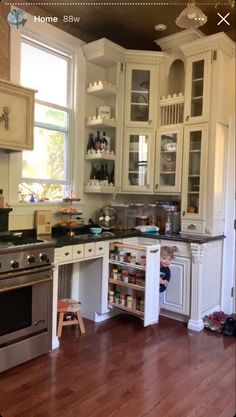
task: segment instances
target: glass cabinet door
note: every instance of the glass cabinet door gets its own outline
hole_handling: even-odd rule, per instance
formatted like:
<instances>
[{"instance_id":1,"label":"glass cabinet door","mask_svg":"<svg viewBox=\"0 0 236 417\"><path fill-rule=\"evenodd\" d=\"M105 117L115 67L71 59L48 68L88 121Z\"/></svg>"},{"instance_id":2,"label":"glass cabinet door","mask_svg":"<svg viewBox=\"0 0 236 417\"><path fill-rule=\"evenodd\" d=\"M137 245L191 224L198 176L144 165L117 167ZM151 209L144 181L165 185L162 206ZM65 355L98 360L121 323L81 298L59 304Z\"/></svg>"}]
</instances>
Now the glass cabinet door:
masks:
<instances>
[{"instance_id":1,"label":"glass cabinet door","mask_svg":"<svg viewBox=\"0 0 236 417\"><path fill-rule=\"evenodd\" d=\"M157 160L156 168L157 172L156 175L155 192L180 192L181 186L181 179L182 157L182 129L170 130L166 131L160 132L159 131L157 139L157 152L156 150Z\"/></svg>"},{"instance_id":2,"label":"glass cabinet door","mask_svg":"<svg viewBox=\"0 0 236 417\"><path fill-rule=\"evenodd\" d=\"M138 132L128 131L125 136L124 153L125 167L123 183L123 187L125 191L134 190L147 192L152 190L152 184L153 180L150 169L152 165L153 151L153 134L149 133Z\"/></svg>"},{"instance_id":3,"label":"glass cabinet door","mask_svg":"<svg viewBox=\"0 0 236 417\"><path fill-rule=\"evenodd\" d=\"M183 177L183 200L182 198L183 215L192 218L202 218L203 213L205 194L206 174L207 176L206 167L206 157L207 149L206 145L207 139L207 127L205 126L201 128L201 126L195 126L191 129L186 128L185 141L185 147L184 164L185 162Z\"/></svg>"},{"instance_id":4,"label":"glass cabinet door","mask_svg":"<svg viewBox=\"0 0 236 417\"><path fill-rule=\"evenodd\" d=\"M192 57L188 58L187 65L186 90L185 120L188 122L196 122L207 121L209 116L210 90L210 84L211 76L210 78L211 62L211 54L209 51L205 53L198 55L198 59Z\"/></svg>"},{"instance_id":5,"label":"glass cabinet door","mask_svg":"<svg viewBox=\"0 0 236 417\"><path fill-rule=\"evenodd\" d=\"M154 91L154 85L153 68L151 69L142 65L130 66L127 63L126 86L126 124L133 126L144 126L148 127L153 125L153 108L151 96L151 92Z\"/></svg>"}]
</instances>

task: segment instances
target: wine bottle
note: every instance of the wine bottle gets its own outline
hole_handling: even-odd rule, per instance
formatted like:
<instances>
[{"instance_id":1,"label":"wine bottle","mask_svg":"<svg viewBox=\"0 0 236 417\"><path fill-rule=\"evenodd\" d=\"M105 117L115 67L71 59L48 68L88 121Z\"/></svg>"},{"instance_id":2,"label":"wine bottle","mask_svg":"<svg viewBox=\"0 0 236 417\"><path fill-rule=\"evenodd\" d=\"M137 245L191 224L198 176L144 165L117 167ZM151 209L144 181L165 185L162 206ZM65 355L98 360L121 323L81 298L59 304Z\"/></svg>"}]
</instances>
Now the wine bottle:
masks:
<instances>
[{"instance_id":1,"label":"wine bottle","mask_svg":"<svg viewBox=\"0 0 236 417\"><path fill-rule=\"evenodd\" d=\"M108 143L106 138L106 134L104 131L103 134L101 141L101 152L103 152L107 150L107 145Z\"/></svg>"},{"instance_id":2,"label":"wine bottle","mask_svg":"<svg viewBox=\"0 0 236 417\"><path fill-rule=\"evenodd\" d=\"M92 163L91 173L90 174L90 178L91 180L96 179L96 170L94 165Z\"/></svg>"},{"instance_id":3,"label":"wine bottle","mask_svg":"<svg viewBox=\"0 0 236 417\"><path fill-rule=\"evenodd\" d=\"M90 133L89 135L87 147L87 154L90 150L94 150L95 148L94 136L93 133Z\"/></svg>"},{"instance_id":4,"label":"wine bottle","mask_svg":"<svg viewBox=\"0 0 236 417\"><path fill-rule=\"evenodd\" d=\"M95 139L95 149L96 151L101 150L101 142L100 133L101 132L97 131L97 135Z\"/></svg>"},{"instance_id":5,"label":"wine bottle","mask_svg":"<svg viewBox=\"0 0 236 417\"><path fill-rule=\"evenodd\" d=\"M108 180L109 182L109 175L108 166L109 165L105 164L104 173L104 180Z\"/></svg>"}]
</instances>

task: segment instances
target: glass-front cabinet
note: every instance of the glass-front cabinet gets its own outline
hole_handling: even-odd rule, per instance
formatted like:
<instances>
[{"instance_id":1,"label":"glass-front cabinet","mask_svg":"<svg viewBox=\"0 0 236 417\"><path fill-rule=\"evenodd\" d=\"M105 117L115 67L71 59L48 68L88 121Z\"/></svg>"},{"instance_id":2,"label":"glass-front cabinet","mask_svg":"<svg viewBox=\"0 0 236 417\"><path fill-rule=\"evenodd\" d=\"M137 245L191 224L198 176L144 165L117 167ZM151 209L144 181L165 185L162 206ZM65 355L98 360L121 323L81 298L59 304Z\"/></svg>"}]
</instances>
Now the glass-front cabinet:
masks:
<instances>
[{"instance_id":1,"label":"glass-front cabinet","mask_svg":"<svg viewBox=\"0 0 236 417\"><path fill-rule=\"evenodd\" d=\"M182 192L182 214L184 229L186 226L188 232L204 232L203 227L203 223L195 223L191 220L199 220L203 221L205 216L206 183L207 171L207 143L208 125L199 124L199 125L188 126L185 128L184 143L184 150ZM190 220L190 223L185 223L185 220Z\"/></svg>"},{"instance_id":2,"label":"glass-front cabinet","mask_svg":"<svg viewBox=\"0 0 236 417\"><path fill-rule=\"evenodd\" d=\"M123 191L145 192L152 192L153 188L153 177L154 155L154 134L151 130L127 129L124 136L124 145L123 149L124 153L124 161L123 184Z\"/></svg>"},{"instance_id":3,"label":"glass-front cabinet","mask_svg":"<svg viewBox=\"0 0 236 417\"><path fill-rule=\"evenodd\" d=\"M125 112L125 120L126 126L131 126L136 127L140 126L145 127L154 127L154 122L155 102L153 98L153 92L156 91L155 80L155 73L156 67L153 65L136 64L134 65L128 63L126 67L126 84L125 89L126 89Z\"/></svg>"},{"instance_id":4,"label":"glass-front cabinet","mask_svg":"<svg viewBox=\"0 0 236 417\"><path fill-rule=\"evenodd\" d=\"M155 180L154 191L159 193L160 192L181 192L181 181L182 159L182 128L179 127L177 128L172 127L161 131L158 131L156 145L156 159L157 163L155 165L156 170L155 175Z\"/></svg>"},{"instance_id":5,"label":"glass-front cabinet","mask_svg":"<svg viewBox=\"0 0 236 417\"><path fill-rule=\"evenodd\" d=\"M185 121L191 123L207 121L209 117L210 93L210 84L211 76L210 78L211 62L211 53L209 50L208 52L192 57L187 58L186 82L186 86L185 90L186 92L185 107Z\"/></svg>"}]
</instances>

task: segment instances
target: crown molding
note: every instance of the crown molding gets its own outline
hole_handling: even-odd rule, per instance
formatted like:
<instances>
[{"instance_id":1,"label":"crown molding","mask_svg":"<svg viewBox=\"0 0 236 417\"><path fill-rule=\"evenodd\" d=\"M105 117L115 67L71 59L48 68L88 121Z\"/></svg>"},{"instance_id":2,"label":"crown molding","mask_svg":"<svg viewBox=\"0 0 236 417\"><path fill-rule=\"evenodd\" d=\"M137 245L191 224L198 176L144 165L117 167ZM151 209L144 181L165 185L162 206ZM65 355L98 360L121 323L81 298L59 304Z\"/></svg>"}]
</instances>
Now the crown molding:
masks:
<instances>
[{"instance_id":1,"label":"crown molding","mask_svg":"<svg viewBox=\"0 0 236 417\"><path fill-rule=\"evenodd\" d=\"M175 34L155 40L154 42L158 45L160 46L163 51L167 51L172 48L179 47L185 44L195 40L204 38L205 36L200 30L196 29L186 29L188 30L183 30Z\"/></svg>"},{"instance_id":2,"label":"crown molding","mask_svg":"<svg viewBox=\"0 0 236 417\"><path fill-rule=\"evenodd\" d=\"M82 48L84 55L87 60L98 64L105 67L113 66L118 62L122 62L124 58L125 49L118 45L105 38L101 38L101 39L91 42L83 46Z\"/></svg>"},{"instance_id":3,"label":"crown molding","mask_svg":"<svg viewBox=\"0 0 236 417\"><path fill-rule=\"evenodd\" d=\"M128 63L152 64L156 64L163 63L163 61L167 61L169 60L169 56L167 53L163 52L155 51L129 50L125 50L125 62Z\"/></svg>"},{"instance_id":4,"label":"crown molding","mask_svg":"<svg viewBox=\"0 0 236 417\"><path fill-rule=\"evenodd\" d=\"M221 33L214 34L206 37L202 39L196 40L180 47L186 57L209 51L220 49L223 50L231 59L235 54L235 43L223 32L219 32Z\"/></svg>"}]
</instances>

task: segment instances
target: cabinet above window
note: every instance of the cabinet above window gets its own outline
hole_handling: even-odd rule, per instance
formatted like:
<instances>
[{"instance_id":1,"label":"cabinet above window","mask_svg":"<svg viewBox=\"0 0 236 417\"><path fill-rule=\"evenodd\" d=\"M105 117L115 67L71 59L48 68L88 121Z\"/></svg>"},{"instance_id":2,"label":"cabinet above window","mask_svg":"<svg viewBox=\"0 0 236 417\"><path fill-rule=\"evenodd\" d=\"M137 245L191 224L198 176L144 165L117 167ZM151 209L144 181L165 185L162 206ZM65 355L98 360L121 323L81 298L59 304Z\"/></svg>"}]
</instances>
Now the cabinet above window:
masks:
<instances>
[{"instance_id":1,"label":"cabinet above window","mask_svg":"<svg viewBox=\"0 0 236 417\"><path fill-rule=\"evenodd\" d=\"M0 148L14 150L33 150L34 103L35 90L28 89L2 80L0 80Z\"/></svg>"}]
</instances>

